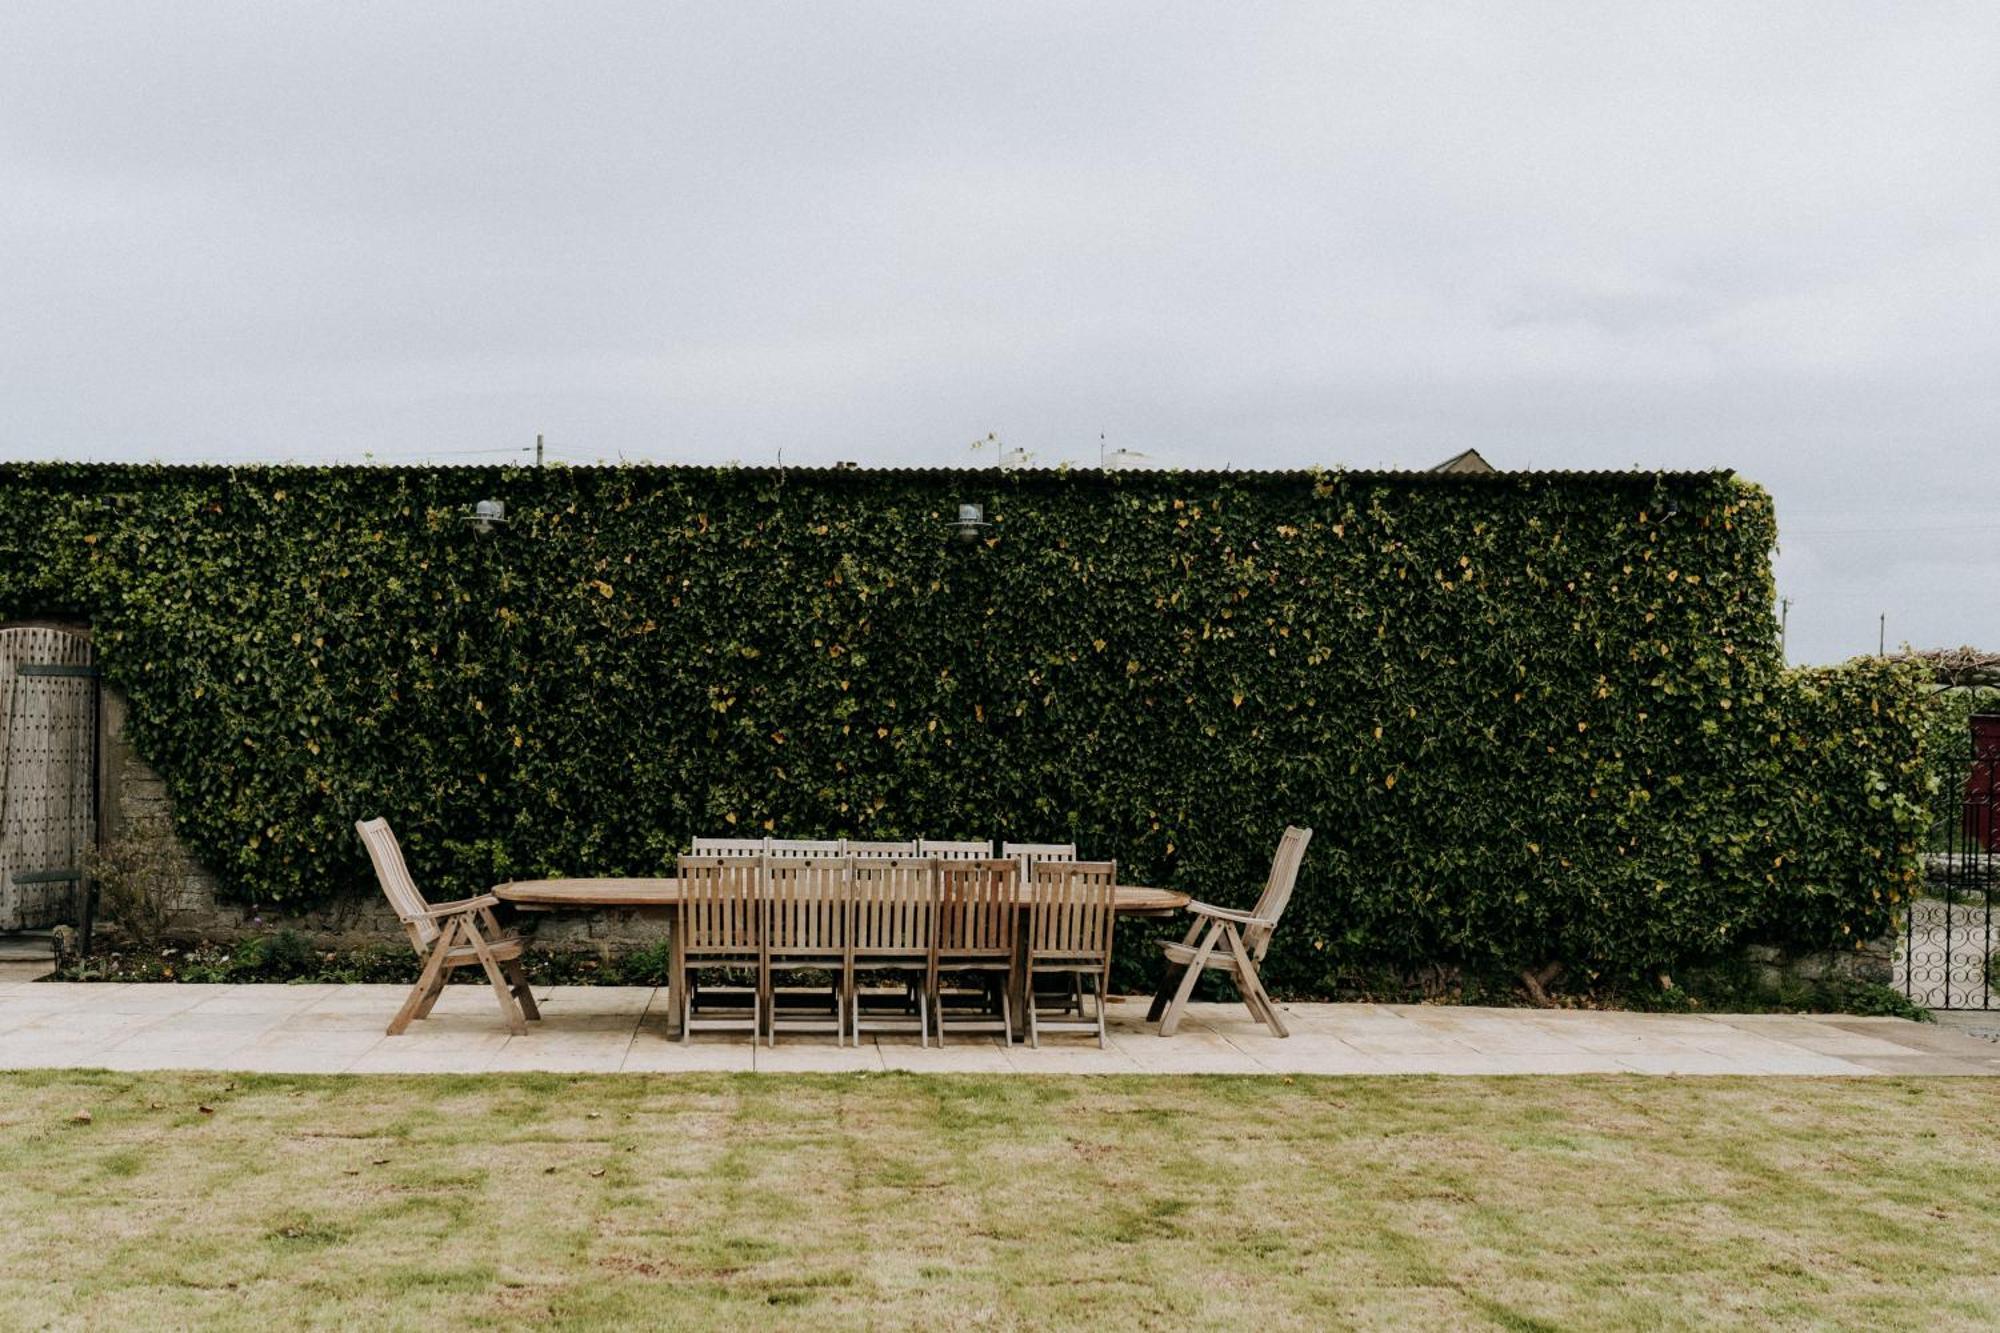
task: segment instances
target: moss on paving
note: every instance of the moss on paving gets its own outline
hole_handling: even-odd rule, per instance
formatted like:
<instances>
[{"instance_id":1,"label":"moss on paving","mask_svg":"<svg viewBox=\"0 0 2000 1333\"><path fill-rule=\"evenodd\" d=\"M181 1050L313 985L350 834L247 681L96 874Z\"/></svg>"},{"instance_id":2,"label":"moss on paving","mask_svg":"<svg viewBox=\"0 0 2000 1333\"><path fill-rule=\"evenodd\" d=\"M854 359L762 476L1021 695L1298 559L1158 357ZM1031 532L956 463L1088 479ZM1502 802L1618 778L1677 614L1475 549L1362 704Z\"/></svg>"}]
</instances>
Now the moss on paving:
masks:
<instances>
[{"instance_id":1,"label":"moss on paving","mask_svg":"<svg viewBox=\"0 0 2000 1333\"><path fill-rule=\"evenodd\" d=\"M0 1075L0 1310L6 1326L401 1327L1038 1327L1311 1328L1418 1324L1433 1327L1981 1326L2000 1322L2000 1133L1986 1080L1352 1079L1091 1079L944 1077L289 1077L51 1072Z\"/></svg>"}]
</instances>

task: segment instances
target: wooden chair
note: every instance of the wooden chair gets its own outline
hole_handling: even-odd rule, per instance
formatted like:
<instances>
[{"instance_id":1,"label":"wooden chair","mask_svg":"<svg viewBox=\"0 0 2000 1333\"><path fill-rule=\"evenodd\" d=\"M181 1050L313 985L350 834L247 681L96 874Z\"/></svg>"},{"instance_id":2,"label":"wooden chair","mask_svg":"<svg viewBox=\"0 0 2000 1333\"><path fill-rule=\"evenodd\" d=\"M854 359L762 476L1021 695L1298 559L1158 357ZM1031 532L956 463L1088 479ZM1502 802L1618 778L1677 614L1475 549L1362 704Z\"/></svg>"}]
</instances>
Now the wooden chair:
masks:
<instances>
[{"instance_id":1,"label":"wooden chair","mask_svg":"<svg viewBox=\"0 0 2000 1333\"><path fill-rule=\"evenodd\" d=\"M1116 863L1042 860L1033 863L1027 887L1031 898L1026 956L1027 1032L1030 1046L1038 1046L1041 1029L1095 1031L1101 1049L1106 1045L1105 1003L1115 924ZM1094 1017L1085 1017L1079 1001L1075 1018L1042 1015L1034 994L1035 977L1060 974L1075 977L1079 992L1087 988L1096 998Z\"/></svg>"},{"instance_id":2,"label":"wooden chair","mask_svg":"<svg viewBox=\"0 0 2000 1333\"><path fill-rule=\"evenodd\" d=\"M863 1030L916 1032L920 1046L927 1046L930 1023L928 1002L934 983L934 949L938 904L934 862L924 857L873 857L851 860L848 890L851 919L848 959L850 1031L858 1045ZM901 973L911 983L917 1005L914 1019L906 1015L873 1019L865 1014L858 982L861 970Z\"/></svg>"},{"instance_id":3,"label":"wooden chair","mask_svg":"<svg viewBox=\"0 0 2000 1333\"><path fill-rule=\"evenodd\" d=\"M759 987L771 1045L779 1030L832 1032L843 1041L845 1004L852 985L848 949L847 859L835 856L773 858L766 863L764 884L766 923ZM828 971L833 976L832 1002L822 1014L778 1007L777 975L796 970Z\"/></svg>"},{"instance_id":4,"label":"wooden chair","mask_svg":"<svg viewBox=\"0 0 2000 1333\"><path fill-rule=\"evenodd\" d=\"M769 840L764 838L696 837L692 839L691 853L698 856L759 856L764 854Z\"/></svg>"},{"instance_id":5,"label":"wooden chair","mask_svg":"<svg viewBox=\"0 0 2000 1333\"><path fill-rule=\"evenodd\" d=\"M750 1031L754 1037L762 1030L764 1013L763 952L765 905L762 884L765 863L762 855L751 857L686 856L679 859L677 872L681 891L673 938L671 994L681 1009L681 1041L688 1042L697 1026L706 1030ZM694 970L701 967L751 969L758 977L752 991L749 1017L697 1017L693 991Z\"/></svg>"},{"instance_id":6,"label":"wooden chair","mask_svg":"<svg viewBox=\"0 0 2000 1333\"><path fill-rule=\"evenodd\" d=\"M993 857L992 841L947 841L920 839L918 843L917 855L944 861L984 860Z\"/></svg>"},{"instance_id":7,"label":"wooden chair","mask_svg":"<svg viewBox=\"0 0 2000 1333\"><path fill-rule=\"evenodd\" d=\"M1016 960L1020 900L1018 863L1011 858L937 862L939 913L936 954L931 986L936 1030L942 1047L948 1030L966 1031L999 1030L1005 1044L1012 1046L1011 994ZM945 973L968 973L982 977L988 1010L962 1020L949 1016L942 986Z\"/></svg>"},{"instance_id":8,"label":"wooden chair","mask_svg":"<svg viewBox=\"0 0 2000 1333\"><path fill-rule=\"evenodd\" d=\"M843 840L842 847L843 854L858 858L905 858L917 855L918 847L916 841L887 841Z\"/></svg>"},{"instance_id":9,"label":"wooden chair","mask_svg":"<svg viewBox=\"0 0 2000 1333\"><path fill-rule=\"evenodd\" d=\"M809 857L838 857L843 854L841 841L837 839L790 839L766 838L765 843L765 854L774 859L793 859Z\"/></svg>"},{"instance_id":10,"label":"wooden chair","mask_svg":"<svg viewBox=\"0 0 2000 1333\"><path fill-rule=\"evenodd\" d=\"M1040 861L1071 862L1076 860L1077 848L1075 843L1024 843L1004 842L1002 849L1003 855L1016 859L1019 868L1020 884L1028 883L1033 864ZM1068 1010L1082 1014L1081 981L1074 973L1062 978L1064 988L1059 994L1065 998L1064 1002ZM1045 993L1044 1001L1052 998Z\"/></svg>"},{"instance_id":11,"label":"wooden chair","mask_svg":"<svg viewBox=\"0 0 2000 1333\"><path fill-rule=\"evenodd\" d=\"M1261 982L1257 968L1265 958L1273 934L1288 904L1312 830L1288 825L1277 849L1267 881L1255 907L1249 912L1235 911L1192 900L1186 909L1197 918L1181 942L1162 941L1163 958L1160 983L1147 1018L1160 1021L1160 1036L1172 1036L1196 983L1205 968L1229 973L1246 1007L1278 1037L1288 1037L1288 1031Z\"/></svg>"},{"instance_id":12,"label":"wooden chair","mask_svg":"<svg viewBox=\"0 0 2000 1333\"><path fill-rule=\"evenodd\" d=\"M421 975L387 1029L387 1035L401 1035L413 1020L429 1016L453 968L476 965L484 968L511 1032L524 1035L527 1021L541 1018L521 961L525 945L518 936L501 930L492 910L500 901L488 894L436 905L427 903L409 874L397 840L385 819L357 821L355 827L368 853L383 892L402 923L417 954L426 960Z\"/></svg>"},{"instance_id":13,"label":"wooden chair","mask_svg":"<svg viewBox=\"0 0 2000 1333\"><path fill-rule=\"evenodd\" d=\"M1039 861L1072 862L1076 860L1077 849L1076 844L1028 843L1003 842L1001 854L1019 862L1024 883L1032 863Z\"/></svg>"}]
</instances>

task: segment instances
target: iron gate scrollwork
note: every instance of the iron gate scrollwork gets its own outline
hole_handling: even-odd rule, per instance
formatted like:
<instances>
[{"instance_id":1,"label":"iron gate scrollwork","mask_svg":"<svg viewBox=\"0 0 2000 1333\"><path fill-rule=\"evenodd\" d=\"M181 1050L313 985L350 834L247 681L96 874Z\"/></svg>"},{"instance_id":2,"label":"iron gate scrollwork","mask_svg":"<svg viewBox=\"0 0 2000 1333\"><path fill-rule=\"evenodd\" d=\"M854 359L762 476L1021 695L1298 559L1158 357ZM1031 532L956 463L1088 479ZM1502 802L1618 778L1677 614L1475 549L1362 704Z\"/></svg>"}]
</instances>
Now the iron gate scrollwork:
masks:
<instances>
[{"instance_id":1,"label":"iron gate scrollwork","mask_svg":"<svg viewBox=\"0 0 2000 1333\"><path fill-rule=\"evenodd\" d=\"M1958 742L1961 749L1941 771L1947 774L1926 844L1923 888L1908 906L1898 946L1897 979L1906 996L1927 1008L1949 1010L2000 1010L2000 934L1996 898L2000 898L2000 715L1974 715Z\"/></svg>"}]
</instances>

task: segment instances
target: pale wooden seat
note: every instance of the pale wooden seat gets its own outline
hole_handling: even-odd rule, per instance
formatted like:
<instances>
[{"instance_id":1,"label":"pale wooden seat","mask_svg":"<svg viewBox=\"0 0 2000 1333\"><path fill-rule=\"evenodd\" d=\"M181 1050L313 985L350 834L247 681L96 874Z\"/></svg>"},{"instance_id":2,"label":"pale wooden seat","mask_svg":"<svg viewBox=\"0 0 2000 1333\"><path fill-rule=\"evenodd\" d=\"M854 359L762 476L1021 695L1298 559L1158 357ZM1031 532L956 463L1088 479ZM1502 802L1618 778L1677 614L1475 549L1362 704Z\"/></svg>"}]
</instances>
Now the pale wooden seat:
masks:
<instances>
[{"instance_id":1,"label":"pale wooden seat","mask_svg":"<svg viewBox=\"0 0 2000 1333\"><path fill-rule=\"evenodd\" d=\"M1028 1044L1038 1046L1041 1029L1095 1031L1101 1048L1106 1045L1106 994L1116 918L1115 907L1116 863L1045 860L1033 861L1028 880L1030 903L1027 946L1025 957ZM1079 996L1075 1017L1043 1015L1033 990L1036 976L1063 975L1075 978ZM1095 1016L1082 1013L1081 992L1095 994Z\"/></svg>"},{"instance_id":2,"label":"pale wooden seat","mask_svg":"<svg viewBox=\"0 0 2000 1333\"><path fill-rule=\"evenodd\" d=\"M917 855L944 861L984 860L993 857L992 841L961 841L918 839Z\"/></svg>"},{"instance_id":3,"label":"pale wooden seat","mask_svg":"<svg viewBox=\"0 0 2000 1333\"><path fill-rule=\"evenodd\" d=\"M848 887L851 923L848 964L850 1030L858 1045L864 1031L916 1032L920 1046L928 1046L930 994L934 978L933 959L937 913L937 891L933 860L916 857L870 857L851 860ZM902 974L916 1001L916 1014L887 1017L865 1013L859 986L861 970Z\"/></svg>"},{"instance_id":4,"label":"pale wooden seat","mask_svg":"<svg viewBox=\"0 0 2000 1333\"><path fill-rule=\"evenodd\" d=\"M1197 917L1182 941L1161 941L1163 956L1160 984L1148 1013L1148 1021L1159 1020L1161 1036L1172 1036L1200 975L1207 969L1227 973L1236 985L1245 1006L1279 1038L1289 1034L1257 971L1267 953L1273 934L1289 902L1312 830L1289 825L1280 840L1267 881L1255 907L1246 913L1194 901L1186 909Z\"/></svg>"},{"instance_id":5,"label":"pale wooden seat","mask_svg":"<svg viewBox=\"0 0 2000 1333\"><path fill-rule=\"evenodd\" d=\"M904 858L918 855L918 844L914 841L879 841L843 839L842 854L857 858Z\"/></svg>"},{"instance_id":6,"label":"pale wooden seat","mask_svg":"<svg viewBox=\"0 0 2000 1333\"><path fill-rule=\"evenodd\" d=\"M748 1031L754 1036L762 1030L764 1013L763 944L765 905L762 884L765 862L761 855L740 857L686 856L678 860L679 897L674 934L674 963L670 989L681 1010L681 1040L687 1043L696 1029ZM697 1017L693 993L694 971L702 967L752 970L758 981L752 986L750 1016Z\"/></svg>"},{"instance_id":7,"label":"pale wooden seat","mask_svg":"<svg viewBox=\"0 0 2000 1333\"><path fill-rule=\"evenodd\" d=\"M760 985L770 1044L780 1030L830 1032L843 1039L845 999L851 987L848 945L847 859L838 856L772 857L765 866L764 887L766 921ZM823 971L833 974L831 1001L821 1013L779 1008L778 974L800 970Z\"/></svg>"},{"instance_id":8,"label":"pale wooden seat","mask_svg":"<svg viewBox=\"0 0 2000 1333\"><path fill-rule=\"evenodd\" d=\"M502 931L492 910L500 901L488 894L437 905L427 903L410 875L396 838L385 819L357 821L355 825L388 901L397 914L417 954L426 960L421 975L387 1029L387 1035L401 1035L413 1020L428 1017L453 969L477 964L485 971L511 1032L525 1034L527 1021L541 1018L521 960L525 945L517 935Z\"/></svg>"},{"instance_id":9,"label":"pale wooden seat","mask_svg":"<svg viewBox=\"0 0 2000 1333\"><path fill-rule=\"evenodd\" d=\"M1011 991L1016 959L1019 917L1018 863L1009 857L937 862L938 905L937 943L931 988L935 1025L941 1047L948 1031L999 1030L1006 1045L1012 1045ZM948 1013L942 987L945 973L972 973L984 979L989 1011L961 1019Z\"/></svg>"}]
</instances>

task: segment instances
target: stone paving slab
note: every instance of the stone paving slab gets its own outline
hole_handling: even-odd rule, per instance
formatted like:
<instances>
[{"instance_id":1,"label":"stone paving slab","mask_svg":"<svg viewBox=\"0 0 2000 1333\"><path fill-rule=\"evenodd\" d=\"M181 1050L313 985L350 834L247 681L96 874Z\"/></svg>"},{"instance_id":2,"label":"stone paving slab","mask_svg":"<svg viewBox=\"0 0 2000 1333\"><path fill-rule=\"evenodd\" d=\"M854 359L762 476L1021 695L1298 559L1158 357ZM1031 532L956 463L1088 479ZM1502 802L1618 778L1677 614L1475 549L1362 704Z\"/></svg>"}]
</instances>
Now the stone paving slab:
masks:
<instances>
[{"instance_id":1,"label":"stone paving slab","mask_svg":"<svg viewBox=\"0 0 2000 1333\"><path fill-rule=\"evenodd\" d=\"M0 1068L180 1069L304 1073L467 1073L507 1071L668 1073L702 1071L1371 1075L1574 1075L1613 1074L1781 1076L2000 1075L2000 1044L1951 1026L1836 1015L1654 1015L1620 1012L1367 1004L1281 1005L1293 1035L1280 1041L1234 1004L1191 1005L1177 1036L1164 1040L1144 1019L1146 1000L1137 996L1112 1000L1107 1050L1085 1035L1049 1036L1039 1050L970 1034L921 1048L912 1037L886 1034L850 1048L818 1035L790 1035L767 1047L733 1034L704 1034L686 1045L668 1036L672 1007L665 990L648 987L544 987L537 990L545 1018L522 1037L507 1032L486 986L450 986L430 1016L396 1039L382 1031L406 993L398 986L70 984L10 981L0 975Z\"/></svg>"}]
</instances>

